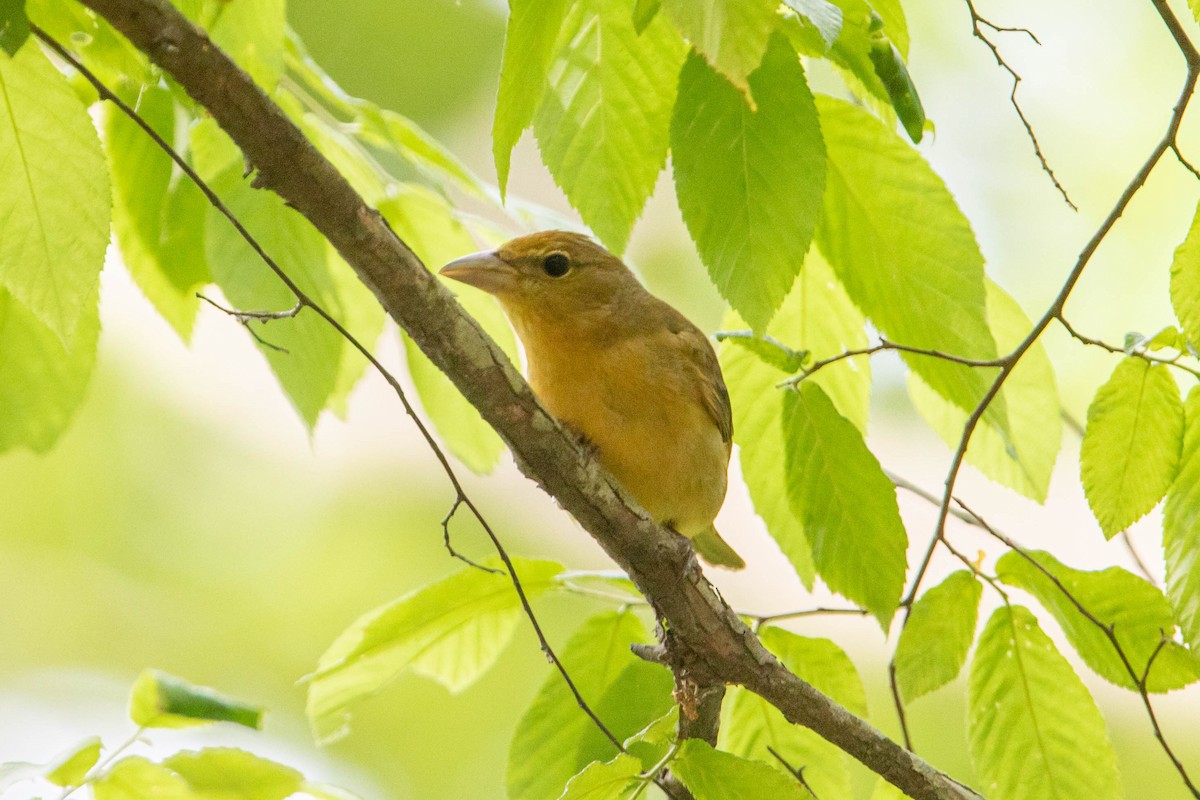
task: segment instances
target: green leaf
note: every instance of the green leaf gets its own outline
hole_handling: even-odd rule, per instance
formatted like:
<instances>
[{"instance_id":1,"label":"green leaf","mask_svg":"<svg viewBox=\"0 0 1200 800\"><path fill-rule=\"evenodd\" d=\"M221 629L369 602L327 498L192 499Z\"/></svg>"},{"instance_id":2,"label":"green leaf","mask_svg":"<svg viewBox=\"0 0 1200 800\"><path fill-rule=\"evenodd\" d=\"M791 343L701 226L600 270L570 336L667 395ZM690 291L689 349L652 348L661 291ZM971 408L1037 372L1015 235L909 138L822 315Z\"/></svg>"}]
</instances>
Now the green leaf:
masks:
<instances>
[{"instance_id":1,"label":"green leaf","mask_svg":"<svg viewBox=\"0 0 1200 800\"><path fill-rule=\"evenodd\" d=\"M123 758L91 784L94 800L145 800L150 797L156 800L207 800L194 794L183 778L165 767L138 756Z\"/></svg>"},{"instance_id":2,"label":"green leaf","mask_svg":"<svg viewBox=\"0 0 1200 800\"><path fill-rule=\"evenodd\" d=\"M640 758L643 769L648 771L661 762L676 741L679 717L679 705L672 705L662 717L651 722L639 732L625 740L624 745L627 752Z\"/></svg>"},{"instance_id":3,"label":"green leaf","mask_svg":"<svg viewBox=\"0 0 1200 800\"><path fill-rule=\"evenodd\" d=\"M778 23L777 9L779 4L774 0L664 0L665 10L678 28L694 47L708 62L743 94L753 94L755 101L761 102L760 89L748 81L748 76L757 69L764 58L770 38Z\"/></svg>"},{"instance_id":4,"label":"green leaf","mask_svg":"<svg viewBox=\"0 0 1200 800\"><path fill-rule=\"evenodd\" d=\"M198 751L183 751L168 758L162 763L183 778L192 790L200 796L241 800L284 800L304 788L303 776L293 769L243 750L232 748L209 748Z\"/></svg>"},{"instance_id":5,"label":"green leaf","mask_svg":"<svg viewBox=\"0 0 1200 800\"><path fill-rule=\"evenodd\" d=\"M1170 270L1170 297L1176 316L1190 339L1200 343L1200 205L1185 238L1176 250Z\"/></svg>"},{"instance_id":6,"label":"green leaf","mask_svg":"<svg viewBox=\"0 0 1200 800\"><path fill-rule=\"evenodd\" d=\"M243 177L241 160L229 150L228 139L208 120L192 129L193 148L199 172L273 260L305 292L336 318L342 317L341 302L329 270L325 238L301 215L288 207L275 193L254 191ZM310 309L303 309L296 317L253 323L253 331L271 346L256 342L306 425L311 428L336 388L347 343ZM284 312L294 306L297 299L217 209L210 209L205 226L207 259L215 281L235 310Z\"/></svg>"},{"instance_id":7,"label":"green leaf","mask_svg":"<svg viewBox=\"0 0 1200 800\"><path fill-rule=\"evenodd\" d=\"M633 21L635 30L640 35L655 18L661 8L662 0L636 0L633 13Z\"/></svg>"},{"instance_id":8,"label":"green leaf","mask_svg":"<svg viewBox=\"0 0 1200 800\"><path fill-rule=\"evenodd\" d=\"M813 100L799 58L782 36L774 38L761 66L749 77L758 105L753 111L742 96L694 53L683 68L671 132L675 183L681 212L700 255L718 290L757 332L764 329L794 283L812 239L820 210L826 170L825 148Z\"/></svg>"},{"instance_id":9,"label":"green leaf","mask_svg":"<svg viewBox=\"0 0 1200 800\"><path fill-rule=\"evenodd\" d=\"M86 740L55 760L45 775L46 780L60 787L72 787L81 785L89 772L98 762L102 747L102 743L99 737L91 737Z\"/></svg>"},{"instance_id":10,"label":"green leaf","mask_svg":"<svg viewBox=\"0 0 1200 800\"><path fill-rule=\"evenodd\" d=\"M699 800L745 800L749 798L770 798L774 800L806 800L812 796L802 788L796 778L785 774L778 769L762 762L749 760L714 749L705 742L689 738L681 747L677 757L671 764L672 771Z\"/></svg>"},{"instance_id":11,"label":"green leaf","mask_svg":"<svg viewBox=\"0 0 1200 800\"><path fill-rule=\"evenodd\" d=\"M30 25L25 9L25 0L0 0L0 46L10 57L15 56L17 52L30 36Z\"/></svg>"},{"instance_id":12,"label":"green leaf","mask_svg":"<svg viewBox=\"0 0 1200 800\"><path fill-rule=\"evenodd\" d=\"M283 51L285 28L285 0L238 0L232 3L225 0L203 0L200 13L194 19L205 27L216 45L222 49L269 94L278 82L283 70Z\"/></svg>"},{"instance_id":13,"label":"green leaf","mask_svg":"<svg viewBox=\"0 0 1200 800\"><path fill-rule=\"evenodd\" d=\"M231 722L255 729L261 728L263 709L243 703L209 688L192 685L180 678L158 670L148 669L140 674L131 691L129 713L131 720L140 727L157 728L181 728L217 722Z\"/></svg>"},{"instance_id":14,"label":"green leaf","mask_svg":"<svg viewBox=\"0 0 1200 800\"><path fill-rule=\"evenodd\" d=\"M27 0L26 9L29 19L74 53L108 86L115 87L126 83L145 84L155 82L147 57L104 19L82 5L62 3L58 0Z\"/></svg>"},{"instance_id":15,"label":"green leaf","mask_svg":"<svg viewBox=\"0 0 1200 800\"><path fill-rule=\"evenodd\" d=\"M872 24L869 29L870 43L869 58L876 74L886 90L892 106L903 125L911 141L917 144L921 141L926 120L924 109L911 76L900 52L884 32L881 20L878 25Z\"/></svg>"},{"instance_id":16,"label":"green leaf","mask_svg":"<svg viewBox=\"0 0 1200 800\"><path fill-rule=\"evenodd\" d=\"M600 614L584 623L558 655L584 699L619 740L631 736L665 713L672 706L670 673L633 656L628 645L649 641L646 629L633 612L623 611ZM512 800L556 800L569 780L591 762L612 759L618 750L597 730L592 720L580 709L561 676L555 671L548 675L539 692L518 723L510 745L506 779L507 795Z\"/></svg>"},{"instance_id":17,"label":"green leaf","mask_svg":"<svg viewBox=\"0 0 1200 800\"><path fill-rule=\"evenodd\" d=\"M548 86L533 124L543 161L571 203L608 249L620 255L666 160L669 131L679 72L687 51L682 41L666 19L654 19L640 35L635 31L627 0L582 0L571 5L556 54L547 73Z\"/></svg>"},{"instance_id":18,"label":"green leaf","mask_svg":"<svg viewBox=\"0 0 1200 800\"><path fill-rule=\"evenodd\" d=\"M65 347L60 336L4 290L0 290L0 365L0 453L23 446L40 453L50 449L69 424L85 395L96 360L99 319L95 298L85 305L84 314L77 324L70 348Z\"/></svg>"},{"instance_id":19,"label":"green leaf","mask_svg":"<svg viewBox=\"0 0 1200 800\"><path fill-rule=\"evenodd\" d=\"M1043 346L1037 341L1022 357L1002 388L1011 428L1011 447L992 424L977 426L966 455L966 460L990 478L1039 502L1045 501L1062 438L1062 421L1054 371ZM908 389L913 405L930 426L951 449L957 448L968 413L935 392L916 372L908 375ZM1026 337L1032 325L1015 300L989 279L986 283L988 316L999 352L1010 352Z\"/></svg>"},{"instance_id":20,"label":"green leaf","mask_svg":"<svg viewBox=\"0 0 1200 800\"><path fill-rule=\"evenodd\" d=\"M383 331L386 315L376 296L359 278L331 244L327 244L326 253L328 266L342 311L338 321L362 344L370 351ZM344 420L348 412L348 399L351 392L370 365L365 357L347 343L346 351L340 363L335 385L329 401L329 408Z\"/></svg>"},{"instance_id":21,"label":"green leaf","mask_svg":"<svg viewBox=\"0 0 1200 800\"><path fill-rule=\"evenodd\" d=\"M448 182L472 196L494 200L495 187L486 187L456 156L410 119L389 110L381 110L366 101L355 99L357 131L363 140L370 144L395 154L436 185Z\"/></svg>"},{"instance_id":22,"label":"green leaf","mask_svg":"<svg viewBox=\"0 0 1200 800\"><path fill-rule=\"evenodd\" d=\"M476 473L485 473L494 468L505 448L499 437L445 375L433 364L407 335L402 333L408 367L423 408L452 454ZM445 200L430 191L413 186L404 186L378 208L394 230L430 268L435 270L451 260L477 249L473 239ZM519 363L514 335L496 300L485 292L456 282L451 288L465 309L500 346L514 363Z\"/></svg>"},{"instance_id":23,"label":"green leaf","mask_svg":"<svg viewBox=\"0 0 1200 800\"><path fill-rule=\"evenodd\" d=\"M501 195L505 193L510 169L511 153L522 133L531 123L548 79L551 59L566 17L568 6L567 0L509 0L509 11L492 133L494 161Z\"/></svg>"},{"instance_id":24,"label":"green leaf","mask_svg":"<svg viewBox=\"0 0 1200 800\"><path fill-rule=\"evenodd\" d=\"M806 380L784 398L785 455L789 494L794 509L799 514L812 547L814 564L828 588L869 609L886 631L898 604L905 579L907 538L899 513L894 486L866 445L859 430L836 410L828 395L816 384Z\"/></svg>"},{"instance_id":25,"label":"green leaf","mask_svg":"<svg viewBox=\"0 0 1200 800\"><path fill-rule=\"evenodd\" d=\"M109 236L111 204L108 171L97 135L87 112L67 82L37 47L26 47L10 58L0 58L0 219L4 219L4 234L0 239L0 284L69 346L78 327L96 303L99 277Z\"/></svg>"},{"instance_id":26,"label":"green leaf","mask_svg":"<svg viewBox=\"0 0 1200 800\"><path fill-rule=\"evenodd\" d=\"M181 175L172 187L173 161L140 127L112 104L106 104L104 129L106 150L113 173L113 228L126 268L148 299L186 342L190 337L198 306L197 289L210 279L204 258L203 233L208 202L187 177ZM170 90L150 85L138 92L136 111L167 143L174 140L175 107Z\"/></svg>"},{"instance_id":27,"label":"green leaf","mask_svg":"<svg viewBox=\"0 0 1200 800\"><path fill-rule=\"evenodd\" d=\"M956 678L965 663L974 636L982 585L969 571L963 570L951 574L941 583L925 592L913 606L906 624L901 631L894 657L896 684L902 699L910 702L943 686Z\"/></svg>"},{"instance_id":28,"label":"green leaf","mask_svg":"<svg viewBox=\"0 0 1200 800\"><path fill-rule=\"evenodd\" d=\"M1171 608L1161 591L1143 579L1117 567L1094 572L1076 570L1063 565L1046 552L1032 551L1027 554L1055 577L1077 602L1105 626L1110 626L1138 679L1144 673L1150 658L1154 659L1147 686L1150 692L1165 692L1191 684L1197 680L1197 664L1186 650L1176 642L1168 642L1159 650L1161 638L1173 636L1175 624ZM1090 669L1106 680L1128 689L1136 689L1136 684L1110 640L1045 573L1017 552L1008 552L996 564L997 575L1003 582L1029 592L1055 617L1072 645Z\"/></svg>"},{"instance_id":29,"label":"green leaf","mask_svg":"<svg viewBox=\"0 0 1200 800\"><path fill-rule=\"evenodd\" d=\"M1122 797L1115 756L1101 715L1084 685L1027 608L1003 606L995 611L982 633L970 671L968 723L970 756L981 781L980 791L993 800L1060 800L1064 798L1087 798L1093 800Z\"/></svg>"},{"instance_id":30,"label":"green leaf","mask_svg":"<svg viewBox=\"0 0 1200 800\"><path fill-rule=\"evenodd\" d=\"M872 792L870 796L870 800L907 800L908 796L901 790L884 779L880 777L875 783Z\"/></svg>"},{"instance_id":31,"label":"green leaf","mask_svg":"<svg viewBox=\"0 0 1200 800\"><path fill-rule=\"evenodd\" d=\"M731 396L734 419L734 440L739 446L741 470L757 512L807 588L811 589L814 573L811 548L800 521L789 500L782 421L785 393L775 385L790 376L742 349L725 342L720 349L720 361ZM866 346L865 320L833 277L831 270L815 249L810 251L797 282L766 330L768 334L787 338L793 350L806 350L816 360ZM808 379L824 388L840 412L865 432L867 423L871 377L870 361L862 355L826 367ZM732 312L725 319L726 328L742 328L745 323Z\"/></svg>"},{"instance_id":32,"label":"green leaf","mask_svg":"<svg viewBox=\"0 0 1200 800\"><path fill-rule=\"evenodd\" d=\"M829 150L829 178L817 241L850 296L884 334L894 342L975 359L996 358L996 344L987 322L983 259L969 225L940 178L918 154L866 112L843 101L822 97L817 100ZM963 410L972 411L989 388L996 372L915 354L901 354L905 361L929 386ZM1004 404L998 397L983 419L1010 440Z\"/></svg>"},{"instance_id":33,"label":"green leaf","mask_svg":"<svg viewBox=\"0 0 1200 800\"><path fill-rule=\"evenodd\" d=\"M1153 509L1166 493L1177 473L1183 437L1184 415L1178 386L1167 367L1151 365L1142 358L1129 357L1119 363L1109 379L1097 392L1088 410L1086 430L1082 441L1080 459L1082 481L1085 494L1106 538L1110 539Z\"/></svg>"},{"instance_id":34,"label":"green leaf","mask_svg":"<svg viewBox=\"0 0 1200 800\"><path fill-rule=\"evenodd\" d=\"M468 568L362 615L334 641L322 656L316 672L310 677L306 713L318 741L329 742L348 732L349 706L380 691L397 676L409 669L436 680L454 693L471 685L496 662L522 618L522 608L508 576ZM562 566L551 561L513 560L527 597L533 598L555 588Z\"/></svg>"},{"instance_id":35,"label":"green leaf","mask_svg":"<svg viewBox=\"0 0 1200 800\"><path fill-rule=\"evenodd\" d=\"M1194 653L1200 652L1200 387L1192 387L1185 404L1186 430L1179 472L1168 496L1164 511L1163 534L1163 545L1166 570L1166 594L1175 610L1183 637Z\"/></svg>"},{"instance_id":36,"label":"green leaf","mask_svg":"<svg viewBox=\"0 0 1200 800\"><path fill-rule=\"evenodd\" d=\"M645 781L639 779L642 765L638 758L620 752L613 760L606 762L595 761L569 781L559 800L631 800L639 794L639 790Z\"/></svg>"},{"instance_id":37,"label":"green leaf","mask_svg":"<svg viewBox=\"0 0 1200 800\"><path fill-rule=\"evenodd\" d=\"M796 351L769 335L757 335L750 331L736 331L732 332L719 332L714 336L718 342L730 341L733 346L746 349L771 366L785 373L792 374L801 370L809 358L809 354L803 351Z\"/></svg>"},{"instance_id":38,"label":"green leaf","mask_svg":"<svg viewBox=\"0 0 1200 800\"><path fill-rule=\"evenodd\" d=\"M815 28L823 41L826 48L833 46L840 34L844 15L839 7L825 0L783 0L784 5L793 11Z\"/></svg>"},{"instance_id":39,"label":"green leaf","mask_svg":"<svg viewBox=\"0 0 1200 800\"><path fill-rule=\"evenodd\" d=\"M723 750L735 755L772 764L778 763L766 748L771 747L794 765L804 765L806 778L817 797L851 797L852 793L845 753L810 730L792 724L775 708L758 696L740 687L731 687L723 708L719 744ZM772 625L761 632L763 644L797 675L859 716L866 716L865 692L852 662L838 646L829 640L799 636Z\"/></svg>"}]
</instances>

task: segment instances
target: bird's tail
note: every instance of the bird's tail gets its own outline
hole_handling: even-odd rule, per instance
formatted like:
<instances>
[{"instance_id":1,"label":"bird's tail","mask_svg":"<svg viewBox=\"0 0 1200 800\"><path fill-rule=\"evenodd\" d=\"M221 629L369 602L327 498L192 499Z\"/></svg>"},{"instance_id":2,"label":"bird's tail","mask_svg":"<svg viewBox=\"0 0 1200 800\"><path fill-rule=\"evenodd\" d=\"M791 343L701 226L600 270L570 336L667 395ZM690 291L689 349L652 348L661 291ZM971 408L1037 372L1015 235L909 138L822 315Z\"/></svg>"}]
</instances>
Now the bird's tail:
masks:
<instances>
[{"instance_id":1,"label":"bird's tail","mask_svg":"<svg viewBox=\"0 0 1200 800\"><path fill-rule=\"evenodd\" d=\"M745 568L745 562L719 534L714 527L711 527L692 537L692 542L699 555L708 563L714 566L735 570L739 570Z\"/></svg>"}]
</instances>

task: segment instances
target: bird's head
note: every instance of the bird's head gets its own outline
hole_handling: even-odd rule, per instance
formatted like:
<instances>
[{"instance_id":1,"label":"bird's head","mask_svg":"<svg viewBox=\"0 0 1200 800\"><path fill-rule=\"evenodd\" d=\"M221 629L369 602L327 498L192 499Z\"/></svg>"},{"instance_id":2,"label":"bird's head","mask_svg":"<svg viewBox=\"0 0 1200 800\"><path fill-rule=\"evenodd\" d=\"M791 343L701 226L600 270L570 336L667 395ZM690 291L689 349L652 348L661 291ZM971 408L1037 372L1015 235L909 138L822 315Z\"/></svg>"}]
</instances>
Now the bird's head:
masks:
<instances>
[{"instance_id":1,"label":"bird's head","mask_svg":"<svg viewBox=\"0 0 1200 800\"><path fill-rule=\"evenodd\" d=\"M621 260L587 237L576 233L561 231L543 231L513 239L494 250L476 253L454 260L440 270L442 275L476 287L496 296L509 314L515 317L543 316L562 317L608 306L621 291L641 286Z\"/></svg>"}]
</instances>

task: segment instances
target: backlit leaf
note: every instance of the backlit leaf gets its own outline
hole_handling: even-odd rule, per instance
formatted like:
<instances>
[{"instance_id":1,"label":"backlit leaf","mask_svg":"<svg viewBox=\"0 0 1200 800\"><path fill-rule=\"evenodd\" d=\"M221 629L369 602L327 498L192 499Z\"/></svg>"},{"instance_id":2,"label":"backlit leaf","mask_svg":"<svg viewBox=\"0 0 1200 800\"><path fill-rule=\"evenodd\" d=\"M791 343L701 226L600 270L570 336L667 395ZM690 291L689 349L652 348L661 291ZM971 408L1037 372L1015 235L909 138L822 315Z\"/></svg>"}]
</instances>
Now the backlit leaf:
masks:
<instances>
[{"instance_id":1,"label":"backlit leaf","mask_svg":"<svg viewBox=\"0 0 1200 800\"><path fill-rule=\"evenodd\" d=\"M812 796L803 789L795 778L766 763L746 759L714 749L705 742L697 739L688 739L682 745L676 759L672 762L671 769L698 800L744 800L748 798L770 798L774 800L807 800Z\"/></svg>"},{"instance_id":2,"label":"backlit leaf","mask_svg":"<svg viewBox=\"0 0 1200 800\"><path fill-rule=\"evenodd\" d=\"M752 92L757 103L759 89L748 83L747 77L758 68L763 59L772 33L776 28L778 3L773 0L664 0L664 8L675 24L698 52L719 72L743 93Z\"/></svg>"},{"instance_id":3,"label":"backlit leaf","mask_svg":"<svg viewBox=\"0 0 1200 800\"><path fill-rule=\"evenodd\" d=\"M913 606L906 624L900 634L894 658L896 683L902 699L910 702L943 686L956 678L964 665L975 631L982 585L969 571L961 570L950 575L939 584L925 592Z\"/></svg>"},{"instance_id":4,"label":"backlit leaf","mask_svg":"<svg viewBox=\"0 0 1200 800\"><path fill-rule=\"evenodd\" d=\"M1200 651L1200 387L1192 387L1185 405L1186 429L1179 473L1168 495L1164 510L1163 545L1166 568L1166 593L1175 610L1184 639L1195 653Z\"/></svg>"},{"instance_id":5,"label":"backlit leaf","mask_svg":"<svg viewBox=\"0 0 1200 800\"><path fill-rule=\"evenodd\" d=\"M158 670L147 669L140 674L131 691L129 712L131 720L143 728L181 728L217 722L230 722L256 729L261 727L263 710L226 696L210 688L192 685L180 678Z\"/></svg>"}]
</instances>

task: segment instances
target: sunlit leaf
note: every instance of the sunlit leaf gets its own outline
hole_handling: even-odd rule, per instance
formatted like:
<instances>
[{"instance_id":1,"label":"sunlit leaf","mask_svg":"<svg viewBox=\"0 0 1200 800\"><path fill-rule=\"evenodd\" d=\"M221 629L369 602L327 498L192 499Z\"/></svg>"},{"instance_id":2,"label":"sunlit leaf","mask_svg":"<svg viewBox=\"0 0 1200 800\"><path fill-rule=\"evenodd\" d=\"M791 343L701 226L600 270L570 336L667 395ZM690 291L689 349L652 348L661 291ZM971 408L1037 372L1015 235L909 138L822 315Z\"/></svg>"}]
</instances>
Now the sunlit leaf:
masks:
<instances>
[{"instance_id":1,"label":"sunlit leaf","mask_svg":"<svg viewBox=\"0 0 1200 800\"><path fill-rule=\"evenodd\" d=\"M1011 447L993 425L985 423L978 426L971 440L966 457L968 462L992 479L1040 502L1045 502L1062 437L1062 421L1054 371L1044 348L1038 341L1024 354L1002 388L1011 428ZM949 447L957 449L968 413L932 390L919 374L911 372L908 379L908 389L915 408ZM987 284L987 315L1000 352L1010 352L1026 337L1032 325L1013 298L989 280Z\"/></svg>"},{"instance_id":2,"label":"sunlit leaf","mask_svg":"<svg viewBox=\"0 0 1200 800\"><path fill-rule=\"evenodd\" d=\"M1176 476L1183 439L1184 415L1178 386L1167 367L1153 366L1143 359L1130 356L1119 363L1109 379L1097 392L1088 409L1087 424L1081 447L1080 463L1083 486L1089 504L1107 538L1111 538L1149 512L1163 498Z\"/></svg>"},{"instance_id":3,"label":"sunlit leaf","mask_svg":"<svg viewBox=\"0 0 1200 800\"><path fill-rule=\"evenodd\" d=\"M1154 659L1147 686L1150 692L1165 692L1197 681L1197 663L1188 652L1175 642L1168 642L1159 649L1163 636L1172 636L1175 626L1171 608L1161 591L1146 581L1118 567L1097 571L1082 571L1067 567L1045 552L1033 551L1028 554L1058 580L1059 586L1027 559L1015 552L1006 553L996 564L997 576L1006 583L1027 590L1056 618L1071 644L1090 668L1104 679L1128 689L1137 688L1134 680L1108 636L1079 610L1076 601L1102 624L1111 628L1137 678L1144 674L1150 659Z\"/></svg>"},{"instance_id":4,"label":"sunlit leaf","mask_svg":"<svg viewBox=\"0 0 1200 800\"><path fill-rule=\"evenodd\" d=\"M649 197L666 159L671 113L677 86L676 79L687 50L678 34L665 19L655 18L640 35L635 31L627 0L585 0L571 4L557 51L547 74L548 85L533 124L543 161L582 218L609 249L618 254L623 252L633 225Z\"/></svg>"},{"instance_id":5,"label":"sunlit leaf","mask_svg":"<svg viewBox=\"0 0 1200 800\"><path fill-rule=\"evenodd\" d=\"M183 751L166 759L163 764L183 778L192 790L204 797L223 798L242 800L284 800L302 789L304 785L303 775L293 769L243 750L231 748L210 748L198 751Z\"/></svg>"},{"instance_id":6,"label":"sunlit leaf","mask_svg":"<svg viewBox=\"0 0 1200 800\"><path fill-rule=\"evenodd\" d=\"M58 0L26 0L26 10L30 19L56 40L78 56L101 81L114 88L128 82L143 85L153 82L152 69L146 56L102 17L80 4L63 3Z\"/></svg>"},{"instance_id":7,"label":"sunlit leaf","mask_svg":"<svg viewBox=\"0 0 1200 800\"><path fill-rule=\"evenodd\" d=\"M74 333L97 301L98 280L109 235L111 199L107 168L96 131L85 109L65 79L50 63L38 47L24 47L13 57L0 57L0 219L4 220L4 235L0 237L0 285L67 344L73 344Z\"/></svg>"},{"instance_id":8,"label":"sunlit leaf","mask_svg":"<svg viewBox=\"0 0 1200 800\"><path fill-rule=\"evenodd\" d=\"M156 800L205 800L194 793L183 778L167 768L139 756L123 758L91 784L94 800L145 800L150 797Z\"/></svg>"},{"instance_id":9,"label":"sunlit leaf","mask_svg":"<svg viewBox=\"0 0 1200 800\"><path fill-rule=\"evenodd\" d=\"M1166 593L1175 610L1184 639L1195 653L1200 651L1200 387L1192 387L1185 404L1186 428L1180 469L1164 507L1163 544L1166 569Z\"/></svg>"},{"instance_id":10,"label":"sunlit leaf","mask_svg":"<svg viewBox=\"0 0 1200 800\"><path fill-rule=\"evenodd\" d=\"M748 760L713 748L701 740L689 739L682 746L671 766L672 770L698 800L744 800L748 798L770 798L774 800L807 800L812 796L801 787L795 777L786 774L777 768L759 761Z\"/></svg>"},{"instance_id":11,"label":"sunlit leaf","mask_svg":"<svg viewBox=\"0 0 1200 800\"><path fill-rule=\"evenodd\" d=\"M753 111L731 84L693 53L680 75L679 95L671 127L674 174L680 209L701 258L718 290L757 332L763 330L791 288L805 259L820 212L825 180L825 145L804 70L791 47L782 36L774 38L761 66L749 78L758 106Z\"/></svg>"},{"instance_id":12,"label":"sunlit leaf","mask_svg":"<svg viewBox=\"0 0 1200 800\"><path fill-rule=\"evenodd\" d=\"M1104 721L1087 689L1026 608L1004 606L996 610L982 632L970 670L968 725L970 757L981 780L980 791L993 800L1060 800L1065 797L1104 800L1122 797L1115 757Z\"/></svg>"},{"instance_id":13,"label":"sunlit leaf","mask_svg":"<svg viewBox=\"0 0 1200 800\"><path fill-rule=\"evenodd\" d=\"M131 691L129 713L131 720L138 726L152 728L179 728L218 722L230 722L256 729L261 727L263 710L224 695L210 688L192 685L180 678L158 670L148 669L140 674Z\"/></svg>"},{"instance_id":14,"label":"sunlit leaf","mask_svg":"<svg viewBox=\"0 0 1200 800\"><path fill-rule=\"evenodd\" d=\"M56 759L54 764L45 774L46 780L58 786L67 787L78 786L82 784L89 771L95 766L99 759L102 747L102 741L97 737L91 737Z\"/></svg>"},{"instance_id":15,"label":"sunlit leaf","mask_svg":"<svg viewBox=\"0 0 1200 800\"><path fill-rule=\"evenodd\" d=\"M642 768L641 762L636 758L627 754L621 753L609 762L594 761L569 781L559 800L632 800L637 794L644 781L638 779Z\"/></svg>"},{"instance_id":16,"label":"sunlit leaf","mask_svg":"<svg viewBox=\"0 0 1200 800\"><path fill-rule=\"evenodd\" d=\"M811 589L814 573L811 549L799 517L788 498L788 478L784 463L785 441L782 427L784 394L776 384L791 376L727 341L720 348L720 359L731 397L734 419L734 440L739 446L741 470L757 512L805 585ZM811 250L797 282L768 327L767 334L787 339L785 344L795 350L808 350L814 361L866 346L865 320L847 297L818 252ZM824 388L840 413L865 432L867 421L871 375L869 358L860 356L827 366L809 379ZM725 328L738 330L746 324L732 312L726 316Z\"/></svg>"},{"instance_id":17,"label":"sunlit leaf","mask_svg":"<svg viewBox=\"0 0 1200 800\"><path fill-rule=\"evenodd\" d=\"M308 687L307 715L316 737L325 743L346 734L351 704L377 693L401 673L410 669L432 678L456 693L472 684L493 665L507 645L522 617L522 607L508 576L468 568L362 615L334 641L322 656ZM527 597L535 597L558 586L556 578L563 568L554 562L515 559L515 566Z\"/></svg>"},{"instance_id":18,"label":"sunlit leaf","mask_svg":"<svg viewBox=\"0 0 1200 800\"><path fill-rule=\"evenodd\" d=\"M664 0L664 8L677 27L712 66L743 93L753 93L755 102L760 102L759 89L748 82L748 76L758 68L766 52L771 34L776 28L778 3L774 0Z\"/></svg>"},{"instance_id":19,"label":"sunlit leaf","mask_svg":"<svg viewBox=\"0 0 1200 800\"><path fill-rule=\"evenodd\" d=\"M1175 313L1188 337L1194 341L1200 343L1200 205L1196 213L1185 239L1176 249L1170 271L1170 296Z\"/></svg>"},{"instance_id":20,"label":"sunlit leaf","mask_svg":"<svg viewBox=\"0 0 1200 800\"><path fill-rule=\"evenodd\" d=\"M940 178L918 154L866 112L843 101L822 97L817 100L829 150L829 178L817 241L850 296L884 334L894 342L975 359L994 359L997 347L987 320L983 259L970 226ZM990 386L996 370L969 366L923 355L903 354L906 364L937 392L963 410L972 411ZM1010 439L1002 397L993 402L983 420Z\"/></svg>"},{"instance_id":21,"label":"sunlit leaf","mask_svg":"<svg viewBox=\"0 0 1200 800\"><path fill-rule=\"evenodd\" d=\"M721 749L736 755L778 765L767 748L772 748L792 764L805 766L805 776L817 797L848 797L852 795L845 753L812 731L791 723L774 707L758 696L740 687L730 687L723 709L719 743ZM799 677L859 716L866 715L865 693L853 663L837 645L827 639L807 638L771 625L760 632L763 644Z\"/></svg>"},{"instance_id":22,"label":"sunlit leaf","mask_svg":"<svg viewBox=\"0 0 1200 800\"><path fill-rule=\"evenodd\" d=\"M492 134L492 146L498 181L502 197L506 190L512 150L523 132L531 123L547 83L551 59L566 17L569 4L564 0L509 0L509 11Z\"/></svg>"},{"instance_id":23,"label":"sunlit leaf","mask_svg":"<svg viewBox=\"0 0 1200 800\"><path fill-rule=\"evenodd\" d=\"M824 43L826 48L831 47L836 41L841 31L843 18L841 8L825 0L783 0L784 4L799 15L816 29Z\"/></svg>"},{"instance_id":24,"label":"sunlit leaf","mask_svg":"<svg viewBox=\"0 0 1200 800\"><path fill-rule=\"evenodd\" d=\"M105 114L105 144L113 175L113 228L126 268L149 300L185 341L189 340L198 307L197 289L210 279L204 257L203 234L208 202L185 175L172 186L173 162L144 130L111 104ZM174 138L175 106L171 93L162 87L145 87L136 98L138 115L170 144Z\"/></svg>"},{"instance_id":25,"label":"sunlit leaf","mask_svg":"<svg viewBox=\"0 0 1200 800\"><path fill-rule=\"evenodd\" d=\"M671 704L671 679L667 672L636 657L629 651L629 644L647 642L648 634L640 620L630 611L603 613L584 623L558 655L582 696L619 741L632 735L666 712ZM518 723L510 745L506 784L509 800L557 800L569 780L589 763L613 758L618 752L615 746L597 730L593 721L583 712L557 671L547 676L536 697Z\"/></svg>"},{"instance_id":26,"label":"sunlit leaf","mask_svg":"<svg viewBox=\"0 0 1200 800\"><path fill-rule=\"evenodd\" d=\"M0 452L24 446L38 453L48 451L67 427L84 398L96 360L99 318L95 300L87 304L68 349L56 333L4 290L0 289L0 407Z\"/></svg>"},{"instance_id":27,"label":"sunlit leaf","mask_svg":"<svg viewBox=\"0 0 1200 800\"><path fill-rule=\"evenodd\" d=\"M939 584L925 592L914 604L898 641L894 659L896 683L902 699L910 702L943 686L956 678L964 665L975 631L982 585L969 571L961 570L950 575Z\"/></svg>"},{"instance_id":28,"label":"sunlit leaf","mask_svg":"<svg viewBox=\"0 0 1200 800\"><path fill-rule=\"evenodd\" d=\"M10 57L15 55L30 35L30 25L25 9L25 0L0 0L0 49L4 50Z\"/></svg>"}]
</instances>

